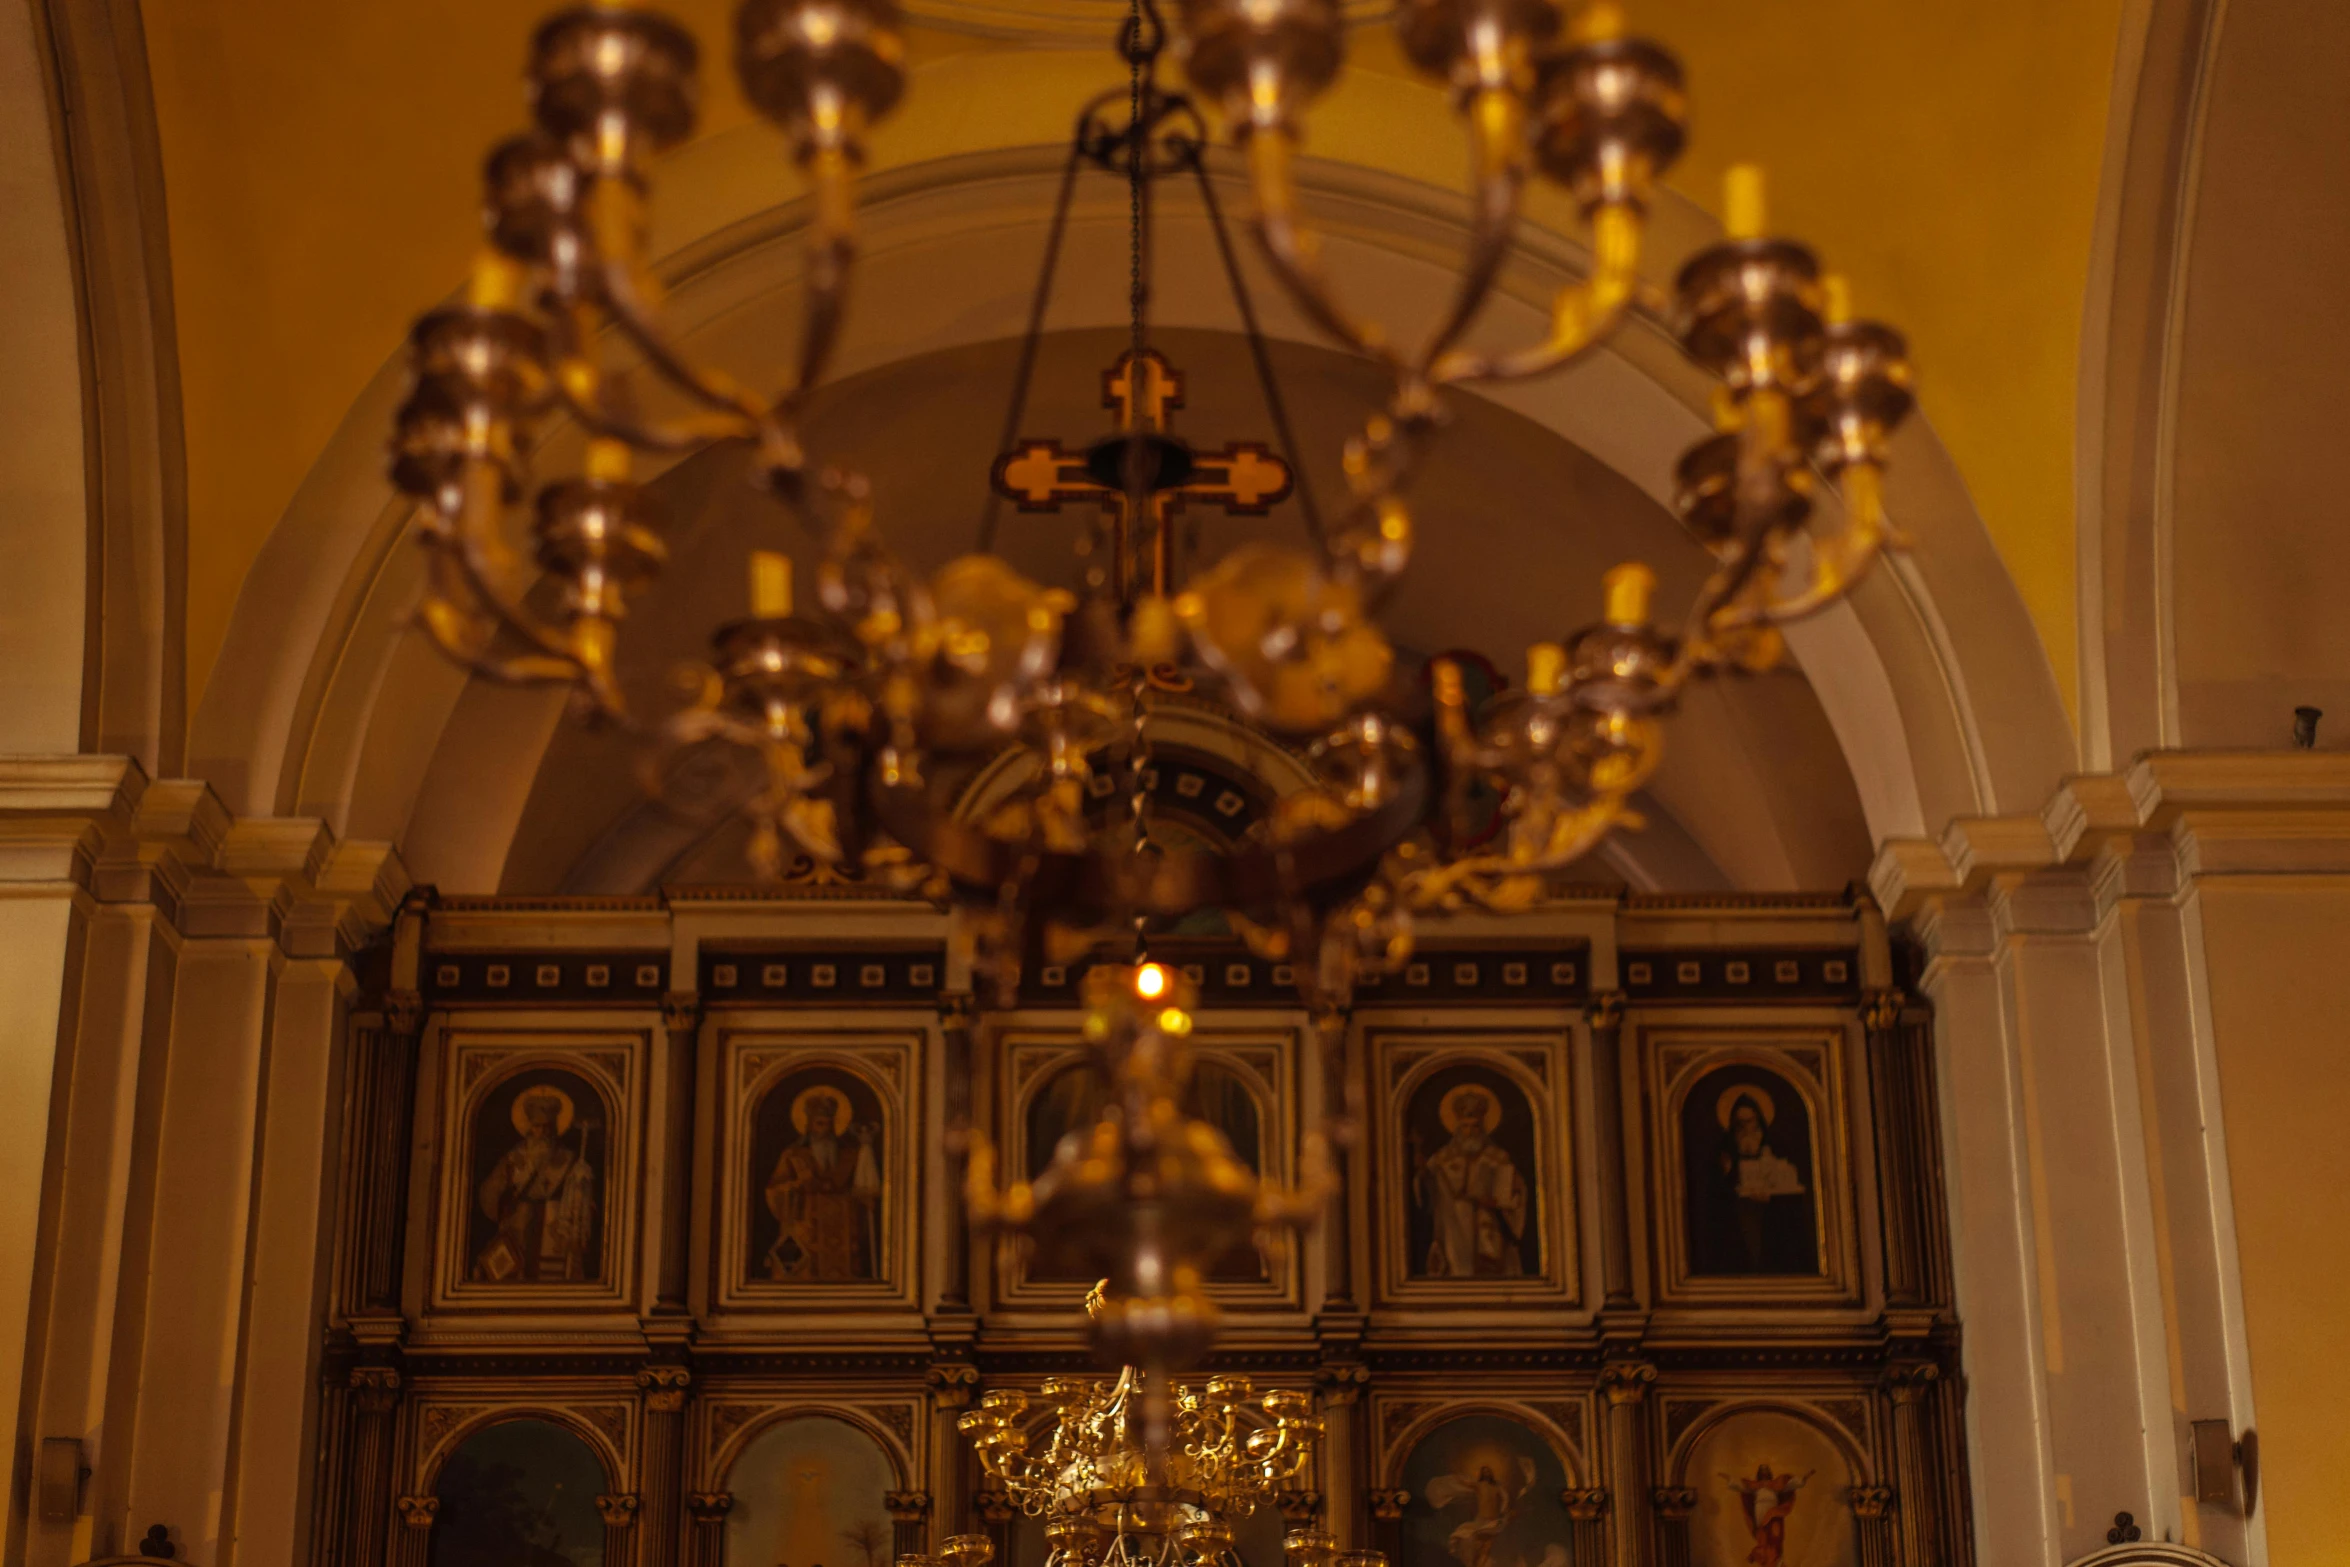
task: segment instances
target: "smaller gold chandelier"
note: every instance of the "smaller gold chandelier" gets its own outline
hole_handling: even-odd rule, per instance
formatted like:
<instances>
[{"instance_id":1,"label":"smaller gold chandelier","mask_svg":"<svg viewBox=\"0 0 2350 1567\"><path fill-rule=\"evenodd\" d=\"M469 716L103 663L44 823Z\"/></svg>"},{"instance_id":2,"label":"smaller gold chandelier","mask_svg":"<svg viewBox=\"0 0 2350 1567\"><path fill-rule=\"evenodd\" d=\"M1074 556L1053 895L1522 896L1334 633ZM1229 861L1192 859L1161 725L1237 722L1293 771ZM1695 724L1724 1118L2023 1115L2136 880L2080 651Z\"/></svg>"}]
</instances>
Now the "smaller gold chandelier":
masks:
<instances>
[{"instance_id":1,"label":"smaller gold chandelier","mask_svg":"<svg viewBox=\"0 0 2350 1567\"><path fill-rule=\"evenodd\" d=\"M1324 1426L1307 1393L1282 1389L1257 1395L1247 1377L1222 1375L1195 1387L1170 1387L1163 1377L1129 1366L1113 1381L1073 1377L1048 1379L1041 1394L1054 1411L1054 1424L1038 1447L1026 1427L1029 1399L1015 1391L992 1391L958 1425L972 1439L987 1480L1027 1516L1043 1518L1050 1551L1046 1567L1199 1567L1233 1560L1233 1525L1285 1491L1304 1488ZM1289 1536L1290 1555L1327 1562L1324 1537L1310 1531Z\"/></svg>"}]
</instances>

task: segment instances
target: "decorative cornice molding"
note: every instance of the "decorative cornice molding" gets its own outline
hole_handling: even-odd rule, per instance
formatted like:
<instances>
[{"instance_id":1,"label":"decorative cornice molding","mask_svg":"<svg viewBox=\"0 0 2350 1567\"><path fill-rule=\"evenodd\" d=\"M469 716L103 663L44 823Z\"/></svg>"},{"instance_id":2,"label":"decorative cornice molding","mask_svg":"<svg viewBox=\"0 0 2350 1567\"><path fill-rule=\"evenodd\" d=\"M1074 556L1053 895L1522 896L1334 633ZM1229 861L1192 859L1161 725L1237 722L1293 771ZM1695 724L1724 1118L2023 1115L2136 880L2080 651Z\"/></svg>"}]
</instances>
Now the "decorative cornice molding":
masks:
<instances>
[{"instance_id":1,"label":"decorative cornice molding","mask_svg":"<svg viewBox=\"0 0 2350 1567\"><path fill-rule=\"evenodd\" d=\"M2124 773L2070 777L2038 814L1955 819L1937 840L1897 839L1880 846L1868 883L1890 917L1916 919L1934 905L2053 870L2145 856L2155 845L2168 844L2182 876L2294 872L2350 873L2350 752L2179 752L2144 755ZM2162 879L2143 864L2098 870L2100 894L2161 895Z\"/></svg>"},{"instance_id":2,"label":"decorative cornice molding","mask_svg":"<svg viewBox=\"0 0 2350 1567\"><path fill-rule=\"evenodd\" d=\"M107 904L150 904L186 936L270 939L292 957L334 957L386 926L411 881L389 844L340 840L317 818L236 818L207 783L188 779L148 780L135 760L122 756L0 756L0 881L71 881Z\"/></svg>"}]
</instances>

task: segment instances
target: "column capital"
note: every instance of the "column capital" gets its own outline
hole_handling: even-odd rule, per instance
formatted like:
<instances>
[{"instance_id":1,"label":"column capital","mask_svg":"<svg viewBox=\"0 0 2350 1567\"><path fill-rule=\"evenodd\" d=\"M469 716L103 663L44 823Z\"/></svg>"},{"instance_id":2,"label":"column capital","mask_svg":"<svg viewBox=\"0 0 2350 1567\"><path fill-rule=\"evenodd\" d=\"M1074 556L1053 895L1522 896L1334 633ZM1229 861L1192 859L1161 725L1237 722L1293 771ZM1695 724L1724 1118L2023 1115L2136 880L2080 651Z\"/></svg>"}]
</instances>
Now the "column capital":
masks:
<instances>
[{"instance_id":1,"label":"column capital","mask_svg":"<svg viewBox=\"0 0 2350 1567\"><path fill-rule=\"evenodd\" d=\"M1403 1488L1370 1489L1366 1497L1373 1518L1384 1523L1400 1520L1411 1499L1410 1490Z\"/></svg>"},{"instance_id":2,"label":"column capital","mask_svg":"<svg viewBox=\"0 0 2350 1567\"><path fill-rule=\"evenodd\" d=\"M656 1365L642 1368L636 1375L637 1386L645 1392L647 1410L665 1413L682 1411L692 1379L691 1371L684 1366Z\"/></svg>"},{"instance_id":3,"label":"column capital","mask_svg":"<svg viewBox=\"0 0 2350 1567\"><path fill-rule=\"evenodd\" d=\"M1370 1381L1371 1375L1368 1365L1350 1356L1339 1355L1325 1359L1316 1370L1315 1383L1318 1394L1324 1403L1332 1407L1346 1407L1354 1404Z\"/></svg>"},{"instance_id":4,"label":"column capital","mask_svg":"<svg viewBox=\"0 0 2350 1567\"><path fill-rule=\"evenodd\" d=\"M1610 1491L1604 1487L1567 1487L1559 1495L1572 1521L1587 1523L1595 1521L1604 1515L1610 1503Z\"/></svg>"},{"instance_id":5,"label":"column capital","mask_svg":"<svg viewBox=\"0 0 2350 1567\"><path fill-rule=\"evenodd\" d=\"M1893 1029L1909 999L1900 987L1885 987L1868 990L1862 998L1862 1015L1865 1028L1872 1033L1882 1033Z\"/></svg>"},{"instance_id":6,"label":"column capital","mask_svg":"<svg viewBox=\"0 0 2350 1567\"><path fill-rule=\"evenodd\" d=\"M918 1522L927 1519L933 1506L930 1492L918 1490L893 1490L884 1492L884 1508L895 1522Z\"/></svg>"},{"instance_id":7,"label":"column capital","mask_svg":"<svg viewBox=\"0 0 2350 1567\"><path fill-rule=\"evenodd\" d=\"M385 992L381 1002L385 1028L391 1033L412 1039L421 1029L425 1009L423 995L415 990L394 989Z\"/></svg>"},{"instance_id":8,"label":"column capital","mask_svg":"<svg viewBox=\"0 0 2350 1567\"><path fill-rule=\"evenodd\" d=\"M1598 1385L1611 1405L1641 1403L1657 1379L1657 1369L1653 1364L1644 1360L1625 1358L1606 1361L1599 1372Z\"/></svg>"},{"instance_id":9,"label":"column capital","mask_svg":"<svg viewBox=\"0 0 2350 1567\"><path fill-rule=\"evenodd\" d=\"M926 1370L925 1377L935 1407L942 1410L964 1408L970 1403L979 1382L979 1373L976 1364L960 1359L935 1360Z\"/></svg>"},{"instance_id":10,"label":"column capital","mask_svg":"<svg viewBox=\"0 0 2350 1567\"><path fill-rule=\"evenodd\" d=\"M689 1511L697 1522L714 1523L722 1520L731 1509L734 1499L732 1493L723 1491L697 1491L688 1493L687 1499Z\"/></svg>"},{"instance_id":11,"label":"column capital","mask_svg":"<svg viewBox=\"0 0 2350 1567\"><path fill-rule=\"evenodd\" d=\"M1933 1361L1895 1361L1887 1367L1882 1376L1882 1384L1897 1404L1912 1404L1925 1397L1941 1376L1941 1368Z\"/></svg>"},{"instance_id":12,"label":"column capital","mask_svg":"<svg viewBox=\"0 0 2350 1567\"><path fill-rule=\"evenodd\" d=\"M610 1493L596 1495L595 1504L607 1529L627 1529L635 1523L640 1507L640 1497L635 1493Z\"/></svg>"},{"instance_id":13,"label":"column capital","mask_svg":"<svg viewBox=\"0 0 2350 1567\"><path fill-rule=\"evenodd\" d=\"M368 1414L385 1414L396 1406L402 1385L401 1372L395 1367L379 1365L354 1366L348 1373L347 1382L360 1409Z\"/></svg>"},{"instance_id":14,"label":"column capital","mask_svg":"<svg viewBox=\"0 0 2350 1567\"><path fill-rule=\"evenodd\" d=\"M1850 1504L1856 1517L1864 1521L1876 1521L1889 1516L1896 1506L1896 1491L1889 1485L1854 1486L1849 1493Z\"/></svg>"},{"instance_id":15,"label":"column capital","mask_svg":"<svg viewBox=\"0 0 2350 1567\"><path fill-rule=\"evenodd\" d=\"M435 1521L440 1503L439 1498L432 1496L403 1496L398 1498L396 1503L401 1519L407 1528L418 1530L428 1530Z\"/></svg>"},{"instance_id":16,"label":"column capital","mask_svg":"<svg viewBox=\"0 0 2350 1567\"><path fill-rule=\"evenodd\" d=\"M1694 1488L1680 1487L1656 1487L1652 1494L1653 1506L1660 1517L1669 1522L1688 1520L1698 1507L1698 1493Z\"/></svg>"},{"instance_id":17,"label":"column capital","mask_svg":"<svg viewBox=\"0 0 2350 1567\"><path fill-rule=\"evenodd\" d=\"M1585 1014L1588 1025L1595 1030L1620 1026L1626 1005L1626 995L1622 990L1595 991L1586 1001Z\"/></svg>"},{"instance_id":18,"label":"column capital","mask_svg":"<svg viewBox=\"0 0 2350 1567\"><path fill-rule=\"evenodd\" d=\"M671 990L662 995L660 1004L664 1027L672 1038L690 1035L698 1028L703 1000L697 990Z\"/></svg>"}]
</instances>

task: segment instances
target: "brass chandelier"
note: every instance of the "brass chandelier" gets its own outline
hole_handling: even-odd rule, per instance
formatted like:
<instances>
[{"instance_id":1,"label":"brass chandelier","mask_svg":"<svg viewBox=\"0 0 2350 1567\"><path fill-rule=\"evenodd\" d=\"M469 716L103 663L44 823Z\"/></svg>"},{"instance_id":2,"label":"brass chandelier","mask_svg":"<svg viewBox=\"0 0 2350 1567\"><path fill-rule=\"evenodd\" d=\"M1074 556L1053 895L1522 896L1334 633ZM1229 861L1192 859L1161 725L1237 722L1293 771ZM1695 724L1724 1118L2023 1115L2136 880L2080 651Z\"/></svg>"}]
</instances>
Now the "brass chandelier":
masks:
<instances>
[{"instance_id":1,"label":"brass chandelier","mask_svg":"<svg viewBox=\"0 0 2350 1567\"><path fill-rule=\"evenodd\" d=\"M1226 1375L1178 1388L1161 1375L1128 1364L1114 1381L1074 1377L1048 1378L1041 1393L1050 1424L1038 1442L1027 1429L1031 1401L1016 1390L991 1391L958 1424L973 1444L986 1480L1018 1511L1043 1521L1049 1552L1046 1567L1220 1567L1234 1560L1234 1525L1285 1493L1308 1486L1323 1425L1308 1394L1286 1389L1257 1394L1248 1377ZM1326 1567L1334 1551L1327 1536L1308 1529L1288 1535L1286 1553L1295 1567ZM1097 1317L1108 1307L1107 1280L1086 1303ZM1349 1567L1376 1567L1384 1558L1359 1552Z\"/></svg>"},{"instance_id":2,"label":"brass chandelier","mask_svg":"<svg viewBox=\"0 0 2350 1567\"><path fill-rule=\"evenodd\" d=\"M1293 175L1309 105L1339 72L1345 36L1337 0L1180 0L1177 46L1190 84L1245 159L1260 251L1315 328L1390 373L1393 392L1344 451L1347 499L1301 546L1252 541L1189 576L1148 500L1175 442L1136 385L1113 473L1132 522L1067 585L1033 583L985 548L921 575L889 549L863 478L812 458L799 424L837 346L856 249L852 199L866 132L900 97L904 50L893 0L741 0L733 44L744 96L788 134L810 194L805 326L780 391L755 391L688 359L661 324L644 210L654 161L693 128L697 45L679 24L634 4L590 3L557 13L534 34L528 72L533 129L496 147L486 164L486 245L463 301L421 319L393 445L393 481L420 502L431 571L418 623L443 653L487 679L568 687L586 711L644 736L653 779L708 747L749 759L754 782L739 803L762 872L799 858L947 904L968 931L976 971L1008 1004L1024 969L1118 955L1086 982L1087 1031L1111 1091L1099 1124L1034 1184L997 1193L984 1147L970 1169L977 1217L1099 1263L1112 1288L1095 1336L1125 1365L1172 1367L1202 1351L1213 1319L1196 1285L1202 1263L1252 1228L1301 1224L1331 1189L1324 1142L1310 1140L1298 1191L1272 1191L1180 1107L1191 1005L1172 970L1142 960L1153 928L1208 909L1295 976L1334 1079L1342 1015L1358 977L1408 954L1415 917L1472 908L1519 911L1619 825L1662 758L1661 724L1692 680L1782 658L1781 625L1836 601L1894 541L1881 497L1888 440L1913 401L1902 336L1851 314L1847 292L1800 243L1768 234L1758 173L1732 171L1725 238L1685 261L1660 309L1687 354L1716 377L1715 430L1677 465L1678 512L1713 555L1713 571L1677 623L1656 623L1647 566L1611 570L1596 621L1526 650L1524 685L1472 712L1458 668L1439 660L1428 714L1401 697L1378 610L1412 555L1411 483L1456 388L1544 374L1591 352L1645 299L1637 268L1654 184L1682 147L1686 104L1680 65L1598 0L1404 0L1395 19L1409 60L1454 93L1472 157L1470 243L1433 337L1408 352L1351 310L1324 264ZM615 673L620 626L665 559L660 526L633 461L744 443L771 495L810 528L819 553L810 610L796 614L787 556L753 556L751 615L719 624L697 699L664 717L631 712ZM1162 689L1200 688L1302 757L1314 775L1228 853L1149 841L1143 785ZM1526 183L1538 177L1570 193L1590 231L1591 272L1557 296L1543 340L1500 354L1463 346L1508 254ZM1170 168L1202 169L1208 114L1152 74L1164 30L1150 0L1136 0L1120 45L1131 71L1123 121L1097 100L1078 130L1136 186ZM581 469L531 488L533 440L566 417L588 436ZM1010 756L1009 785L973 808L956 781ZM1841 491L1841 520L1813 522L1822 479ZM1104 792L1127 803L1106 828L1086 808ZM647 411L632 373L686 411ZM1139 262L1133 378L1144 375ZM1502 830L1484 834L1486 799L1501 800Z\"/></svg>"}]
</instances>

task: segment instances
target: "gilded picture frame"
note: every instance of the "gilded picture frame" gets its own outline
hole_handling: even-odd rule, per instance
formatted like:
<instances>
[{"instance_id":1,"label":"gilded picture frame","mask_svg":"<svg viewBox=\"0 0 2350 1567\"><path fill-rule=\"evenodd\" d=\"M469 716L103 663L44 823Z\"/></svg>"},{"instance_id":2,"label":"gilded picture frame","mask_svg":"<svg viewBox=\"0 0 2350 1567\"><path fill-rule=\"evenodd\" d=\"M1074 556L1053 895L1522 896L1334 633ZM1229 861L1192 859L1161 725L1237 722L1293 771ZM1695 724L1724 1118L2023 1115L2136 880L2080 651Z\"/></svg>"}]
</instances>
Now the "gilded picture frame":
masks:
<instances>
[{"instance_id":1,"label":"gilded picture frame","mask_svg":"<svg viewBox=\"0 0 2350 1567\"><path fill-rule=\"evenodd\" d=\"M1466 1306L1575 1305L1582 1299L1570 1033L1535 1029L1453 1030L1373 1029L1368 1036L1377 1144L1374 1220L1379 1300L1393 1305L1437 1303Z\"/></svg>"},{"instance_id":2,"label":"gilded picture frame","mask_svg":"<svg viewBox=\"0 0 2350 1567\"><path fill-rule=\"evenodd\" d=\"M624 1310L636 1300L645 1078L650 1041L649 1030L519 1030L456 1026L443 1036L431 1306L437 1312L545 1313Z\"/></svg>"},{"instance_id":3,"label":"gilded picture frame","mask_svg":"<svg viewBox=\"0 0 2350 1567\"><path fill-rule=\"evenodd\" d=\"M1661 1022L1641 1027L1639 1045L1648 1118L1651 1256L1659 1300L1667 1304L1817 1305L1858 1303L1859 1280L1845 1030L1839 1025L1689 1025Z\"/></svg>"},{"instance_id":4,"label":"gilded picture frame","mask_svg":"<svg viewBox=\"0 0 2350 1567\"><path fill-rule=\"evenodd\" d=\"M1299 1125L1296 1033L1290 1029L1203 1029L1193 1036L1195 1068L1192 1111L1219 1126L1240 1157L1277 1185L1290 1185ZM1012 1030L1001 1037L1000 1141L1009 1175L1032 1179L1050 1160L1059 1135L1087 1115L1098 1086L1087 1064L1087 1053L1071 1030ZM1303 1250L1292 1240L1272 1236L1221 1261L1205 1281L1211 1296L1230 1307L1266 1309L1298 1308L1303 1302ZM997 1299L1003 1306L1065 1309L1079 1302L1094 1280L1041 1276L1016 1242L1000 1241L995 1248Z\"/></svg>"},{"instance_id":5,"label":"gilded picture frame","mask_svg":"<svg viewBox=\"0 0 2350 1567\"><path fill-rule=\"evenodd\" d=\"M721 1030L717 1047L723 1092L717 1228L710 1247L715 1303L720 1309L827 1311L919 1306L919 1256L920 1034L912 1030L787 1032L748 1024Z\"/></svg>"}]
</instances>

